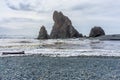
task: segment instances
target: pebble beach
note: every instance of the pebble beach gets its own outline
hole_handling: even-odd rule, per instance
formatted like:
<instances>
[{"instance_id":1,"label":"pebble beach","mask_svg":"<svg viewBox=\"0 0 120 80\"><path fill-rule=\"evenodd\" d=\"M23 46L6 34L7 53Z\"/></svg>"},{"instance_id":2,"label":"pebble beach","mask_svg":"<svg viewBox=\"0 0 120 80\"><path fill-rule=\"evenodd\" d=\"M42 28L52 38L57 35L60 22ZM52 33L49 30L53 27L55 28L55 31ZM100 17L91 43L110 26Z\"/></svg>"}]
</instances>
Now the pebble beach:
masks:
<instances>
[{"instance_id":1,"label":"pebble beach","mask_svg":"<svg viewBox=\"0 0 120 80\"><path fill-rule=\"evenodd\" d=\"M119 71L120 65L120 58L118 57L104 57L100 56L96 57L90 56L69 57L53 57L37 55L29 55L27 56L18 56L4 57L0 57L0 80L119 80L120 76L120 69Z\"/></svg>"}]
</instances>

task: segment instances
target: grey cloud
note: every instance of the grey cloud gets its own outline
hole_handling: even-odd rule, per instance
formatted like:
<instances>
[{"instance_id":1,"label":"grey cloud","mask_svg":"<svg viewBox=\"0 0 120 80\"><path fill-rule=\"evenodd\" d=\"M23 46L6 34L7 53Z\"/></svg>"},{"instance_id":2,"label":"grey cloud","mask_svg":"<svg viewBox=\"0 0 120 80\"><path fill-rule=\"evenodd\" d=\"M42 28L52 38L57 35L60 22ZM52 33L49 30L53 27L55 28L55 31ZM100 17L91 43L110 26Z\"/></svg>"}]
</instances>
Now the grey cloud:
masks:
<instances>
[{"instance_id":1,"label":"grey cloud","mask_svg":"<svg viewBox=\"0 0 120 80\"><path fill-rule=\"evenodd\" d=\"M5 0L5 2L8 8L9 7L10 9L17 10L18 10L18 8L12 5L7 1L9 0Z\"/></svg>"},{"instance_id":2,"label":"grey cloud","mask_svg":"<svg viewBox=\"0 0 120 80\"><path fill-rule=\"evenodd\" d=\"M92 14L107 13L111 11L109 10L114 10L118 9L119 6L120 8L120 2L119 0L113 1L115 0L99 0L95 1L97 0L89 1L90 0L82 1L82 0L77 2L79 3L77 4L73 6L74 5L68 6L71 4L67 5L63 2L65 1L61 1L61 2L62 3L57 5L61 5L63 6L55 7L57 6L51 7L49 10L49 8L51 5L47 3L46 5L46 2L50 1L48 0L39 0L41 1L36 0L32 1L33 0L29 1L23 0L19 0L17 4L13 4L11 1L13 0L5 0L8 7L13 10L29 11L35 11L33 12L43 13L51 11L53 8L53 10L56 9L60 10L58 9L65 11L63 10L67 11L69 10L74 11L78 11L78 10L82 12L83 13L88 14ZM45 1L44 2L44 3L41 2ZM54 5L53 3L52 5ZM52 1L51 2L52 4Z\"/></svg>"},{"instance_id":3,"label":"grey cloud","mask_svg":"<svg viewBox=\"0 0 120 80\"><path fill-rule=\"evenodd\" d=\"M27 21L32 22L36 22L37 20L30 19L28 18L11 18L8 20L12 21L25 22Z\"/></svg>"},{"instance_id":4,"label":"grey cloud","mask_svg":"<svg viewBox=\"0 0 120 80\"><path fill-rule=\"evenodd\" d=\"M39 0L34 0L32 5L32 0L31 2L29 1L23 0L19 0L17 4L13 4L12 2L9 2L13 0L6 0L7 5L10 9L14 10L27 11L31 11L39 13L48 13L54 10L54 9L64 11L62 12L66 11L69 12L78 11L82 14L86 15L87 16L118 16L118 13L120 13L119 6L120 8L120 2L119 0L113 1L115 0L108 0L110 1L106 0L93 0L92 2L88 0L81 2L83 1L77 1L79 2L75 5L68 6L71 4L67 5L66 5L61 1L62 4L57 4L60 5L64 5L60 7L62 8L60 8L56 6L50 7L51 5L43 3L41 2L44 0L37 1ZM53 3L52 5L54 5ZM47 0L46 1L47 3Z\"/></svg>"},{"instance_id":5,"label":"grey cloud","mask_svg":"<svg viewBox=\"0 0 120 80\"><path fill-rule=\"evenodd\" d=\"M41 20L37 20L26 18L9 18L5 19L5 18L1 20L0 23L1 24L9 23L14 22L27 22L38 23L43 21Z\"/></svg>"},{"instance_id":6,"label":"grey cloud","mask_svg":"<svg viewBox=\"0 0 120 80\"><path fill-rule=\"evenodd\" d=\"M105 1L102 0L101 1L97 1L93 3L88 1L88 2L81 4L77 5L71 8L73 9L70 10L75 11L79 11L85 15L97 15L112 16L116 16L117 14L117 17L119 12L120 14L120 11L118 7L120 7L120 1L118 0L116 0L116 2L113 0L108 0L110 1L104 0Z\"/></svg>"},{"instance_id":7,"label":"grey cloud","mask_svg":"<svg viewBox=\"0 0 120 80\"><path fill-rule=\"evenodd\" d=\"M19 6L14 5L9 3L8 0L6 0L6 4L10 9L14 10L18 10L29 11L33 11L34 10L32 6L28 3L21 2L17 5Z\"/></svg>"},{"instance_id":8,"label":"grey cloud","mask_svg":"<svg viewBox=\"0 0 120 80\"><path fill-rule=\"evenodd\" d=\"M31 5L30 4L26 4L20 3L19 5L19 9L22 10L31 11L32 9Z\"/></svg>"},{"instance_id":9,"label":"grey cloud","mask_svg":"<svg viewBox=\"0 0 120 80\"><path fill-rule=\"evenodd\" d=\"M11 9L16 10L18 10L18 8L16 8L16 7L9 4L6 5Z\"/></svg>"},{"instance_id":10,"label":"grey cloud","mask_svg":"<svg viewBox=\"0 0 120 80\"><path fill-rule=\"evenodd\" d=\"M92 4L87 3L85 4L80 4L73 7L72 8L71 10L82 10L80 11L84 10L89 9L94 7L94 5Z\"/></svg>"},{"instance_id":11,"label":"grey cloud","mask_svg":"<svg viewBox=\"0 0 120 80\"><path fill-rule=\"evenodd\" d=\"M27 3L21 2L17 5L17 6L9 3L8 1L7 3L7 0L6 1L6 5L11 9L13 10L22 11L31 11L39 13L47 13L49 11L39 10L37 5L39 4L37 3L36 2L36 6L33 6L32 4L25 2Z\"/></svg>"}]
</instances>

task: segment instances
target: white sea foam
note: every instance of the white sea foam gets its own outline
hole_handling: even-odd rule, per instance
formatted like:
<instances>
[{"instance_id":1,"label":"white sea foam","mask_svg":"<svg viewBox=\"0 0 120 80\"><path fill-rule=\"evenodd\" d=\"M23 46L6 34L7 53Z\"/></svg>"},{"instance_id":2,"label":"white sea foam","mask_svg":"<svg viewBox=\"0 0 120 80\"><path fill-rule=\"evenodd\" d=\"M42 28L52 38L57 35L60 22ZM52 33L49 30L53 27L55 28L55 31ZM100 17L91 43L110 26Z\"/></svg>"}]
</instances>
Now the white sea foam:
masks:
<instances>
[{"instance_id":1,"label":"white sea foam","mask_svg":"<svg viewBox=\"0 0 120 80\"><path fill-rule=\"evenodd\" d=\"M25 55L39 54L49 56L58 56L62 57L75 56L84 56L82 55L87 56L120 56L120 41L103 41L97 40L81 39L54 39L44 40L28 39L0 39L0 49L1 57L2 55L3 57L2 52L12 52L21 51L25 51L26 54ZM13 55L7 55L10 56L15 56ZM21 56L19 55L14 55L17 56Z\"/></svg>"}]
</instances>

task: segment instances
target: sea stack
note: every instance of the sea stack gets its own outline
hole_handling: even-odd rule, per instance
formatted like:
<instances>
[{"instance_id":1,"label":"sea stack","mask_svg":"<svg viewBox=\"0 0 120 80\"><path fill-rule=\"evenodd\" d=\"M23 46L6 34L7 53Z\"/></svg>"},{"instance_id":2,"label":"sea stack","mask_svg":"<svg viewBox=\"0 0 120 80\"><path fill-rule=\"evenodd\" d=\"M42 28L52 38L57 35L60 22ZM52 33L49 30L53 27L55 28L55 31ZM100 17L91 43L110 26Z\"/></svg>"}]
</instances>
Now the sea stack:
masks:
<instances>
[{"instance_id":1,"label":"sea stack","mask_svg":"<svg viewBox=\"0 0 120 80\"><path fill-rule=\"evenodd\" d=\"M45 27L43 26L42 26L39 33L38 39L49 39L49 36Z\"/></svg>"},{"instance_id":2,"label":"sea stack","mask_svg":"<svg viewBox=\"0 0 120 80\"><path fill-rule=\"evenodd\" d=\"M105 35L105 34L104 30L100 27L99 26L95 26L95 27L91 29L89 36L90 37L97 37Z\"/></svg>"},{"instance_id":3,"label":"sea stack","mask_svg":"<svg viewBox=\"0 0 120 80\"><path fill-rule=\"evenodd\" d=\"M54 23L50 36L50 38L55 39L60 38L64 39L65 38L77 38L82 37L82 33L81 35L72 25L72 23L70 19L66 16L64 16L62 12L54 11L53 16Z\"/></svg>"}]
</instances>

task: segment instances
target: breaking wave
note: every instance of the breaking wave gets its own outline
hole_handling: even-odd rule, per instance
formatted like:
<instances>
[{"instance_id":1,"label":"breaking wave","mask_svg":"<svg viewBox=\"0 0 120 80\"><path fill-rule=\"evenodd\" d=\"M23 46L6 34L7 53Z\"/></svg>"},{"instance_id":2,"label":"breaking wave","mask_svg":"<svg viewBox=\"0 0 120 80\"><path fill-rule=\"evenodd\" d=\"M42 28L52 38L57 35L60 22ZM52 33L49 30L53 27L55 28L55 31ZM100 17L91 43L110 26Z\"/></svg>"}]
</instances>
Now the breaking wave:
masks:
<instances>
[{"instance_id":1,"label":"breaking wave","mask_svg":"<svg viewBox=\"0 0 120 80\"><path fill-rule=\"evenodd\" d=\"M21 51L25 51L25 55L39 54L49 56L56 56L54 57L58 56L62 57L77 56L84 56L82 55L87 56L120 56L120 41L103 41L97 40L81 39L53 39L45 40L29 39L0 39L0 53L2 57L2 52L8 52ZM9 55L7 56L11 56L13 55Z\"/></svg>"}]
</instances>

